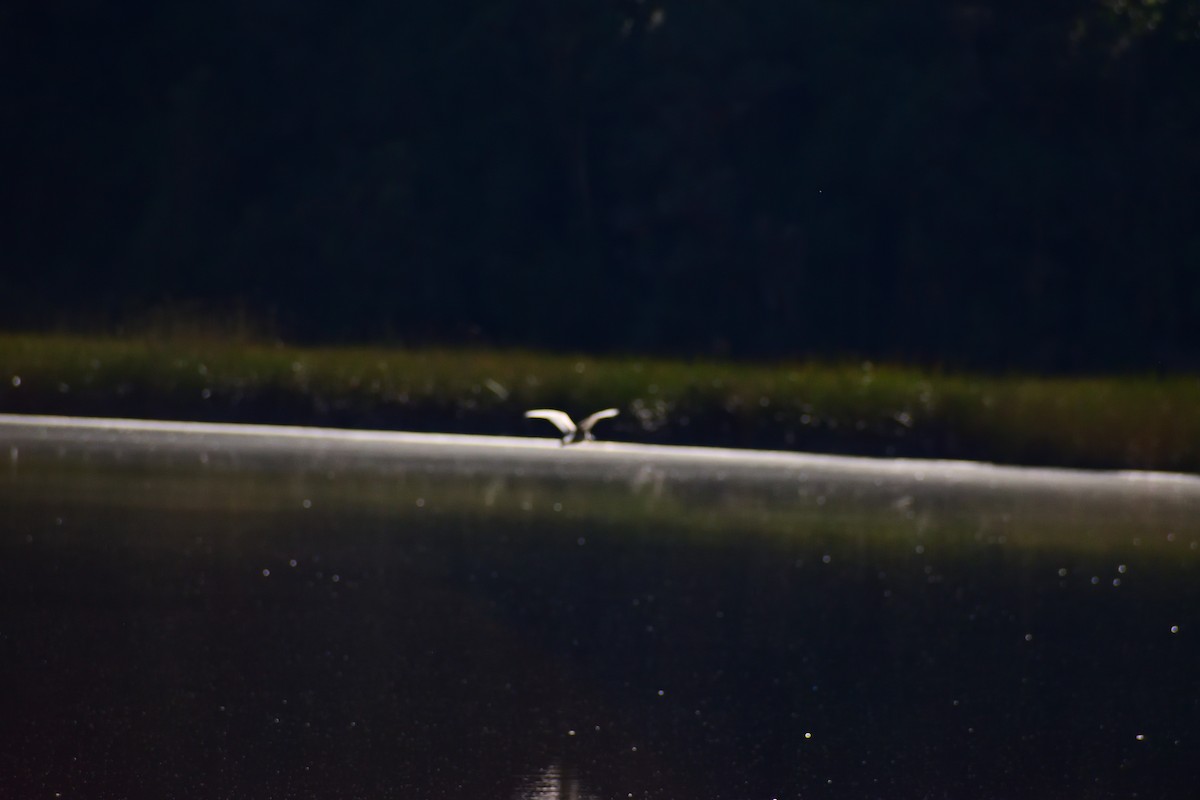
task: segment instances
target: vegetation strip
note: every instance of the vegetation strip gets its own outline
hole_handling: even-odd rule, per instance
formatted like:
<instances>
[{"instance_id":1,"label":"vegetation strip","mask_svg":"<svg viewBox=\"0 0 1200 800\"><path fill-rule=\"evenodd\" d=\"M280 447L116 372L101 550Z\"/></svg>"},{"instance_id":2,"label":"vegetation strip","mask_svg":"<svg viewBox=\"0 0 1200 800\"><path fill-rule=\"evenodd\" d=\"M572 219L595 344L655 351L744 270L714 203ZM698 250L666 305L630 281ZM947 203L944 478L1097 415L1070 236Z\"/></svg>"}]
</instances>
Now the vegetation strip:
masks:
<instances>
[{"instance_id":1,"label":"vegetation strip","mask_svg":"<svg viewBox=\"0 0 1200 800\"><path fill-rule=\"evenodd\" d=\"M558 355L518 351L368 347L308 348L222 339L103 338L0 334L0 412L384 428L417 431L548 435L543 422L522 418L528 408L552 407L580 416L612 404L622 415L597 427L601 439L877 455L964 458L1023 464L1200 472L1200 376L1031 377L970 375L887 365L812 362L765 364Z\"/></svg>"}]
</instances>

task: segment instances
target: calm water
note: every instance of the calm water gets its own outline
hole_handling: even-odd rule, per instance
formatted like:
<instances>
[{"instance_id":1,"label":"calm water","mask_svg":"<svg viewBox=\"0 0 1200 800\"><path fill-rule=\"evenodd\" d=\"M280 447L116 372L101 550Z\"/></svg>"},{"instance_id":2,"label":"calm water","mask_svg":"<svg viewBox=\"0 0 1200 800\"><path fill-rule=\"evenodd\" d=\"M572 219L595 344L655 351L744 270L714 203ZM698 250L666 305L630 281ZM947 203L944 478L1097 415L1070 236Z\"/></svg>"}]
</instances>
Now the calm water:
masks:
<instances>
[{"instance_id":1,"label":"calm water","mask_svg":"<svg viewBox=\"0 0 1200 800\"><path fill-rule=\"evenodd\" d=\"M680 459L653 451L110 431L21 426L0 421L0 660L7 694L0 730L0 797L833 798L1191 797L1200 773L1200 493L1196 482L810 460L738 461L704 453Z\"/></svg>"}]
</instances>

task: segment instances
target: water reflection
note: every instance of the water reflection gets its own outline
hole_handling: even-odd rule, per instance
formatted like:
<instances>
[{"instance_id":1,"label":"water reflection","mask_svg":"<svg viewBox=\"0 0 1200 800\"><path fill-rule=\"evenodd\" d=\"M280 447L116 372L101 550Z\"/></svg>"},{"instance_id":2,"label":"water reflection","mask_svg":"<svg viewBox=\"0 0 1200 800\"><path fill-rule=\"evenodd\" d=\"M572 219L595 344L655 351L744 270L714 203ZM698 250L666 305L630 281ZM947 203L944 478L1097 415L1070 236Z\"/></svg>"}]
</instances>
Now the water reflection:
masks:
<instances>
[{"instance_id":1,"label":"water reflection","mask_svg":"<svg viewBox=\"0 0 1200 800\"><path fill-rule=\"evenodd\" d=\"M1103 482L1050 486L848 478L822 472L680 474L668 463L563 474L529 464L502 470L463 460L454 470L430 460L363 458L321 447L262 453L208 445L206 461L184 447L109 449L21 439L19 459L0 472L0 663L12 692L0 740L0 796L183 796L609 797L1176 796L1195 781L1200 689L1200 503L1188 492L1105 490Z\"/></svg>"},{"instance_id":2,"label":"water reflection","mask_svg":"<svg viewBox=\"0 0 1200 800\"><path fill-rule=\"evenodd\" d=\"M531 777L527 785L523 786L514 797L518 800L595 800L599 796L582 790L578 777L565 770L559 764L551 764L537 774Z\"/></svg>"}]
</instances>

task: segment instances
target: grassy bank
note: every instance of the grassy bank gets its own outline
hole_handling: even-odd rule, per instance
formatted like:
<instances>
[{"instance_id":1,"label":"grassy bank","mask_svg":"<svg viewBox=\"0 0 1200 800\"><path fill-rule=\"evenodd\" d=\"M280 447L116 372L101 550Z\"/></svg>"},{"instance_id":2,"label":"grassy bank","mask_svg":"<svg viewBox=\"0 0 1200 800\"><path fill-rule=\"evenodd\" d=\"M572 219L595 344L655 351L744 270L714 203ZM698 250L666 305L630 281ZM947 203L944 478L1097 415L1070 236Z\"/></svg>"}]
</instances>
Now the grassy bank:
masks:
<instances>
[{"instance_id":1,"label":"grassy bank","mask_svg":"<svg viewBox=\"0 0 1200 800\"><path fill-rule=\"evenodd\" d=\"M625 358L592 358L490 350L408 350L381 348L300 348L216 339L88 338L61 336L0 335L0 412L64 414L303 424L456 432L552 435L549 424L521 418L525 409L551 405L579 415L613 404L623 413L599 431L608 439L921 457L971 458L1013 463L1120 468L1146 468L1200 472L1200 376L1055 378L973 376L882 365L809 363L762 365Z\"/></svg>"}]
</instances>

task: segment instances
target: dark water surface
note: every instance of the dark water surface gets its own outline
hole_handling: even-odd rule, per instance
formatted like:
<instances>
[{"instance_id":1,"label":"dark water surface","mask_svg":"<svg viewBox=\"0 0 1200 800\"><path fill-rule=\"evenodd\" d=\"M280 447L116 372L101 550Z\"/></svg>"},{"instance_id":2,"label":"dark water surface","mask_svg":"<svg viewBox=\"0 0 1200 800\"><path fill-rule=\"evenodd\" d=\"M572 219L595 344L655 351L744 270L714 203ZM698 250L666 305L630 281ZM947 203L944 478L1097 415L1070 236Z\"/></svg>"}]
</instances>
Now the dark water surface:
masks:
<instances>
[{"instance_id":1,"label":"dark water surface","mask_svg":"<svg viewBox=\"0 0 1200 800\"><path fill-rule=\"evenodd\" d=\"M792 798L1192 797L1200 777L1200 492L1198 481L825 459L731 459L712 453L451 442L250 436L21 425L0 419L0 661L7 698L0 727L0 797Z\"/></svg>"}]
</instances>

